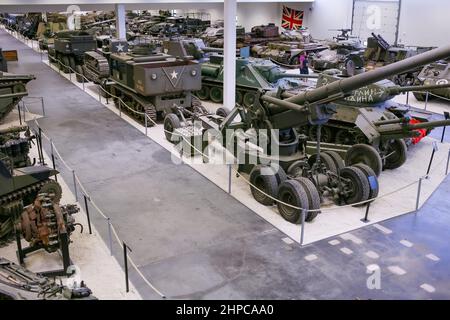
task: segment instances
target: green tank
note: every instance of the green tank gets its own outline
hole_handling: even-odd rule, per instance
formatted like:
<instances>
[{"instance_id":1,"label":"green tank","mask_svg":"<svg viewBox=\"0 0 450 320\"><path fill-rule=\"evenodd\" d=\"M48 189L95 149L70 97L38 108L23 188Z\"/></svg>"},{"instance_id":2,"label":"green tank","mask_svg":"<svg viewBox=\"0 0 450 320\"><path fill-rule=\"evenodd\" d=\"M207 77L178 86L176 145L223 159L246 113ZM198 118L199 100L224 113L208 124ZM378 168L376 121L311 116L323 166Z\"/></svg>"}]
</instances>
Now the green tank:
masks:
<instances>
[{"instance_id":1,"label":"green tank","mask_svg":"<svg viewBox=\"0 0 450 320\"><path fill-rule=\"evenodd\" d=\"M36 78L32 75L22 75L3 72L0 71L0 122L4 119L9 112L14 108L21 99L23 97L27 95L26 84Z\"/></svg>"},{"instance_id":2,"label":"green tank","mask_svg":"<svg viewBox=\"0 0 450 320\"><path fill-rule=\"evenodd\" d=\"M270 90L277 87L288 90L297 90L308 86L306 83L300 80L301 78L316 77L313 75L310 76L306 75L288 74L277 65L267 60L259 59L236 58L236 83L237 87L236 94L236 103L246 106L250 106L254 103L258 89ZM223 55L214 55L210 57L210 61L202 64L202 89L196 93L197 97L202 100L211 100L217 103L221 103L223 99Z\"/></svg>"},{"instance_id":3,"label":"green tank","mask_svg":"<svg viewBox=\"0 0 450 320\"><path fill-rule=\"evenodd\" d=\"M431 85L438 84L436 85L446 84L450 83L450 65L448 60L442 60L426 66L422 69L417 77L416 84ZM430 99L436 96L441 97L446 99L450 99L450 88L442 88L440 89L430 90L431 95L427 96ZM414 92L414 95L418 100L423 101L426 99L426 93Z\"/></svg>"},{"instance_id":4,"label":"green tank","mask_svg":"<svg viewBox=\"0 0 450 320\"><path fill-rule=\"evenodd\" d=\"M424 111L415 111L409 106L392 101L392 98L401 93L416 91L424 91L434 89L447 89L450 85L436 85L403 87L396 85L391 80L383 80L355 90L350 95L332 102L331 104L336 111L326 124L322 125L321 131L321 142L342 145L356 145L347 151L347 163L351 164L362 157L379 175L382 169L394 169L400 167L407 159L407 146L417 144L421 139L429 134L433 128L450 125L450 120L436 121L431 121L432 113ZM317 84L318 89L342 78L324 73L319 76ZM313 140L317 140L317 126L302 127L302 132L306 134ZM363 145L370 145L370 149Z\"/></svg>"}]
</instances>

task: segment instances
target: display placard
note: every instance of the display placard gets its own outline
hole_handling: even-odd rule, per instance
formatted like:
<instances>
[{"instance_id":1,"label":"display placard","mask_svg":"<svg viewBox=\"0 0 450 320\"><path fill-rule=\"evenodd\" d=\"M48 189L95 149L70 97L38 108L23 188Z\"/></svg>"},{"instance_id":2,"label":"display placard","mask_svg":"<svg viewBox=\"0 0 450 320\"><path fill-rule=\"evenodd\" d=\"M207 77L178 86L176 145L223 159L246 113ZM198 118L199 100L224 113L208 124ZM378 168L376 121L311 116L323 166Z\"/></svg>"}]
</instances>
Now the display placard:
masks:
<instances>
[{"instance_id":1,"label":"display placard","mask_svg":"<svg viewBox=\"0 0 450 320\"><path fill-rule=\"evenodd\" d=\"M18 61L18 55L17 50L3 50L2 52L4 57L6 61Z\"/></svg>"}]
</instances>

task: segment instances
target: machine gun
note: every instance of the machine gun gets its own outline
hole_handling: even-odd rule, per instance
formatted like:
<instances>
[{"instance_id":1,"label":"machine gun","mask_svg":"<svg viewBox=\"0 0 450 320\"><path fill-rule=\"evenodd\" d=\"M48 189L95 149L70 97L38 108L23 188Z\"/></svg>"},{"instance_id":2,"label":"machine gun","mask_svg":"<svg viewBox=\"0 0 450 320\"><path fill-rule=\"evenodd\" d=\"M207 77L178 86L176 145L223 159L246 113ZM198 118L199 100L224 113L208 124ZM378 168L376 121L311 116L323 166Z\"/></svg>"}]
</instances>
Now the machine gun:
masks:
<instances>
[{"instance_id":1,"label":"machine gun","mask_svg":"<svg viewBox=\"0 0 450 320\"><path fill-rule=\"evenodd\" d=\"M380 47L384 50L388 50L391 46L381 35L376 35L376 34L372 32L371 34L372 36Z\"/></svg>"},{"instance_id":2,"label":"machine gun","mask_svg":"<svg viewBox=\"0 0 450 320\"><path fill-rule=\"evenodd\" d=\"M343 160L335 152L320 152L320 143L317 143L317 153L309 157L305 153L305 136L298 134L294 128L307 125L317 125L317 140L321 141L321 127L329 121L336 112L335 102L351 96L354 92L386 78L422 65L450 56L450 46L445 46L380 68L370 72L363 73L347 78L340 78L313 89L305 91L293 96L281 90L275 91L260 90L253 104L247 108L237 104L225 118L209 115L201 115L192 118L201 121L203 130L214 131L222 137L223 144L227 146L231 143L234 156L239 159L239 171L250 173L251 192L257 201L266 205L273 205L273 197L278 199L277 205L280 213L286 220L295 223L302 223L302 212L299 208L308 210L305 221L312 221L319 211L320 204L325 198L332 199L338 204L355 204L375 198L378 193L378 183L375 172L368 165L360 164L344 167ZM164 129L180 133L180 121L175 122L176 114L167 114ZM253 146L265 140L270 144L257 148ZM231 140L227 130L232 130Z\"/></svg>"},{"instance_id":3,"label":"machine gun","mask_svg":"<svg viewBox=\"0 0 450 320\"><path fill-rule=\"evenodd\" d=\"M329 31L338 31L341 33L335 37L334 38L334 39L339 40L348 40L350 36L350 31L351 33L352 29L347 29L344 28L340 29L329 29Z\"/></svg>"}]
</instances>

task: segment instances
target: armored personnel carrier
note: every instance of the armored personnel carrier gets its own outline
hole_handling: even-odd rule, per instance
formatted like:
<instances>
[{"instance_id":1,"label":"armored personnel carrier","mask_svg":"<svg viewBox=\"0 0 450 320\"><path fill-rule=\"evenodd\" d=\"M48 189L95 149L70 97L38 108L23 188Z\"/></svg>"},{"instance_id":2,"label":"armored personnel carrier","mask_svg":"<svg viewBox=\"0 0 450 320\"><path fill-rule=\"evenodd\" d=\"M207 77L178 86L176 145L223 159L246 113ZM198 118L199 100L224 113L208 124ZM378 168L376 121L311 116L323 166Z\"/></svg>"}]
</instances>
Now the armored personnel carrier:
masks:
<instances>
[{"instance_id":1,"label":"armored personnel carrier","mask_svg":"<svg viewBox=\"0 0 450 320\"><path fill-rule=\"evenodd\" d=\"M194 61L175 58L166 54L158 53L151 55L140 55L133 53L124 54L122 53L113 53L110 57L111 78L106 87L109 92L114 96L118 96L129 106L137 111L146 113L154 122L175 108L191 109L195 103L191 93L201 89L201 75L200 64ZM132 113L139 121L144 121L144 117ZM119 106L119 100L114 98L116 105ZM124 108L123 111L129 110Z\"/></svg>"},{"instance_id":2,"label":"armored personnel carrier","mask_svg":"<svg viewBox=\"0 0 450 320\"><path fill-rule=\"evenodd\" d=\"M14 108L21 99L23 97L27 95L26 86L27 83L36 78L32 75L21 75L8 73L4 72L0 72L0 121Z\"/></svg>"},{"instance_id":3,"label":"armored personnel carrier","mask_svg":"<svg viewBox=\"0 0 450 320\"><path fill-rule=\"evenodd\" d=\"M426 85L442 85L450 83L450 67L449 60L442 60L437 62L432 63L424 67L420 72L417 77L416 83ZM442 88L440 89L429 90L433 95L429 95L428 98L430 99L436 96L445 98L450 99L450 88ZM422 92L413 92L414 96L419 100L424 101L426 98L426 94Z\"/></svg>"},{"instance_id":4,"label":"armored personnel carrier","mask_svg":"<svg viewBox=\"0 0 450 320\"><path fill-rule=\"evenodd\" d=\"M281 90L273 91L260 90L253 104L249 107L237 105L225 117L200 114L191 118L202 122L202 130L215 131L220 135L223 145L238 159L239 171L243 173L249 173L252 194L257 201L266 205L273 205L274 198L280 200L277 204L279 212L283 218L292 223L299 223L313 220L319 212L321 204L327 198L339 204L356 204L376 198L379 190L376 176L371 168L363 164L344 167L343 160L334 152L321 152L320 143L317 144L317 153L308 157L303 147L307 137L298 134L294 128L301 126L326 124L336 111L332 103L355 95L354 92L398 73L404 72L418 65L423 65L450 56L450 45L378 69L373 71L331 81L316 88L295 95L287 94ZM193 125L180 120L175 121L177 114L168 114L165 120L166 128L172 128L173 132L181 133L182 125ZM235 134L230 138L226 131L234 129ZM303 210L315 210L306 212L302 215ZM320 129L317 138L320 142ZM268 143L260 145L261 140ZM203 131L198 134L202 137Z\"/></svg>"},{"instance_id":5,"label":"armored personnel carrier","mask_svg":"<svg viewBox=\"0 0 450 320\"><path fill-rule=\"evenodd\" d=\"M389 80L383 80L354 90L351 95L336 100L331 103L335 111L327 123L322 125L321 141L325 143L332 143L342 145L357 145L346 153L349 164L356 159L365 158L365 162L371 166L378 175L382 169L394 169L399 167L407 160L407 145L417 144L424 137L430 133L433 128L450 125L450 120L440 121L430 121L433 113L412 110L410 106L397 103L390 100L396 95L410 91L424 91L434 89L442 90L444 86L437 85L405 87L398 86ZM317 88L324 87L341 79L340 77L322 73L317 82ZM303 132L313 139L317 139L317 126L307 126ZM373 149L361 145L371 145Z\"/></svg>"},{"instance_id":6,"label":"armored personnel carrier","mask_svg":"<svg viewBox=\"0 0 450 320\"><path fill-rule=\"evenodd\" d=\"M269 61L260 59L236 58L236 83L237 87L236 96L236 103L249 107L254 103L259 89L269 90L278 87L287 90L292 90L307 87L307 84L299 79L309 77L304 75L289 74L279 68L280 67ZM217 103L223 102L223 55L212 55L209 62L202 63L202 87L200 91L196 92L197 97L202 100L211 100Z\"/></svg>"},{"instance_id":7,"label":"armored personnel carrier","mask_svg":"<svg viewBox=\"0 0 450 320\"><path fill-rule=\"evenodd\" d=\"M77 66L83 65L83 59L85 51L92 51L96 49L96 42L94 36L84 31L65 31L56 33L56 37L54 41L54 46L49 46L48 51L49 61L58 64L58 60L62 62L61 69L64 73L71 73L70 67L73 70L77 70Z\"/></svg>"}]
</instances>

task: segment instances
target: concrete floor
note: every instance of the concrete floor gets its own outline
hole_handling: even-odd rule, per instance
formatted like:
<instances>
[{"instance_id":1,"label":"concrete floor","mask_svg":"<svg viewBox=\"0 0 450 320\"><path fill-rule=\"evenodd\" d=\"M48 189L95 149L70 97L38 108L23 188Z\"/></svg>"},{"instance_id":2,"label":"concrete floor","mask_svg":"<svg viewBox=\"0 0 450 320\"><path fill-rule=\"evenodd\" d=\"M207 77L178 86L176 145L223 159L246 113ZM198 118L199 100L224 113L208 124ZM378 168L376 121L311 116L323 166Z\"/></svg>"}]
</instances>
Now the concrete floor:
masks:
<instances>
[{"instance_id":1,"label":"concrete floor","mask_svg":"<svg viewBox=\"0 0 450 320\"><path fill-rule=\"evenodd\" d=\"M19 49L19 63L9 63L10 72L35 74L38 78L29 85L30 96L44 96L47 116L40 121L42 128L51 137L65 159L75 170L103 211L109 214L120 235L133 250L132 257L149 280L170 299L243 299L369 299L450 299L449 251L447 247L450 228L450 178L445 181L419 213L406 215L382 223L382 227L369 226L335 238L322 241L303 247L288 241L283 234L186 165L176 165L171 162L169 153L61 77L40 61L41 56L0 29L0 41L2 49ZM368 277L367 266L377 264L381 269L381 289L368 290L366 283ZM144 298L151 299L160 298L133 272L130 279ZM96 227L106 240L107 236L106 223L93 213ZM121 250L117 247L115 253L121 262Z\"/></svg>"}]
</instances>

